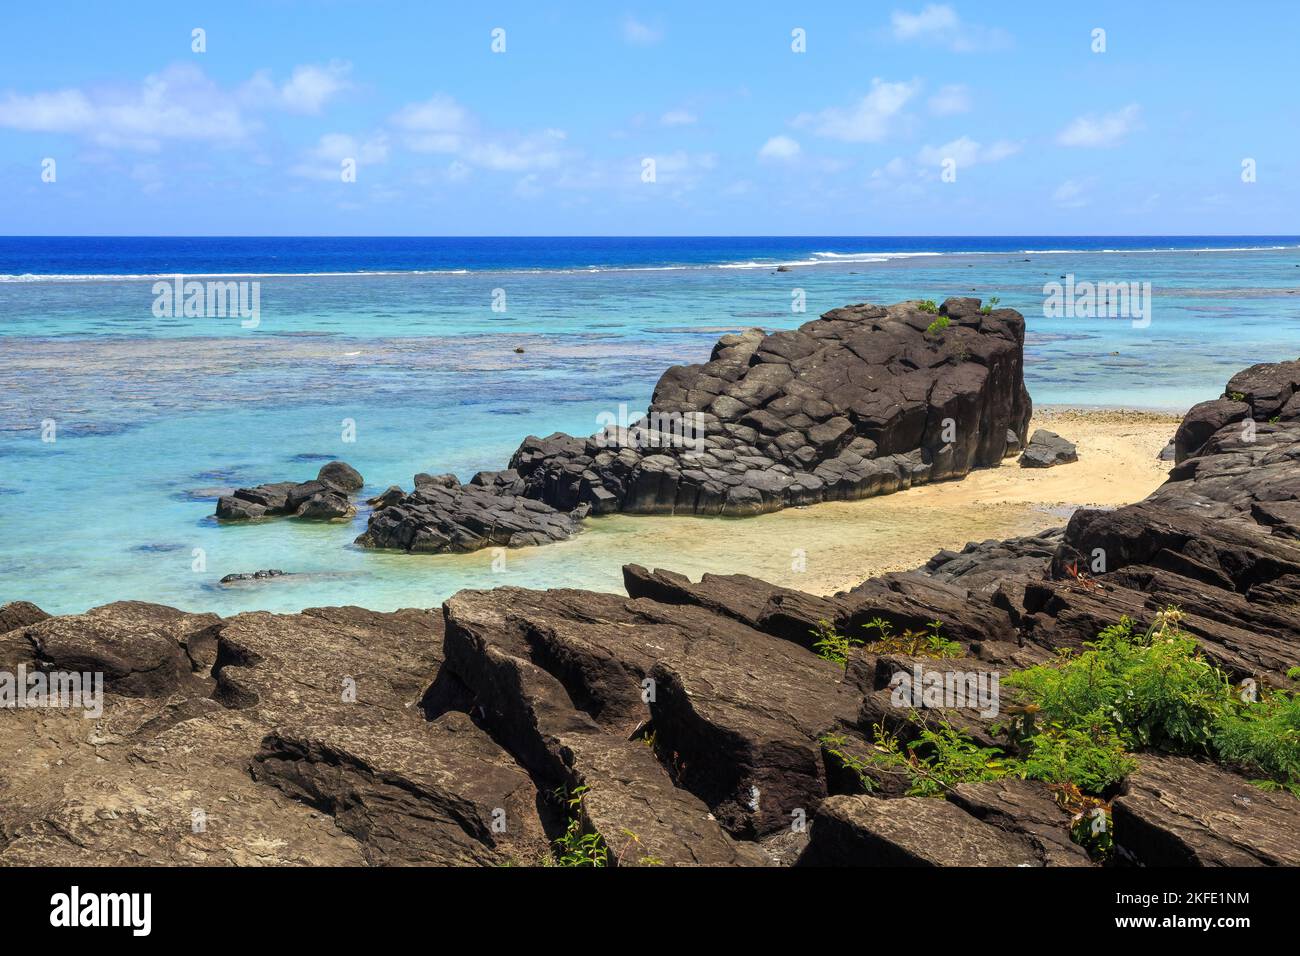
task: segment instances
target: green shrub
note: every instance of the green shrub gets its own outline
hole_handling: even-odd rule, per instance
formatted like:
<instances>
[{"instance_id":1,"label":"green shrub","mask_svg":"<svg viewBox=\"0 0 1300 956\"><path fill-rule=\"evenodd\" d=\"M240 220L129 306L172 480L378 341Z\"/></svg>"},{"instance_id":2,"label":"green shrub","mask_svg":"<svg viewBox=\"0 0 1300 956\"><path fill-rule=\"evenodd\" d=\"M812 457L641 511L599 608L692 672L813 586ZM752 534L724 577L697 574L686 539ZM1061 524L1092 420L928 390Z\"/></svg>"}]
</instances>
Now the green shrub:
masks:
<instances>
[{"instance_id":1,"label":"green shrub","mask_svg":"<svg viewBox=\"0 0 1300 956\"><path fill-rule=\"evenodd\" d=\"M932 335L946 330L950 324L950 320L948 316L940 316L927 327L926 333Z\"/></svg>"},{"instance_id":2,"label":"green shrub","mask_svg":"<svg viewBox=\"0 0 1300 956\"><path fill-rule=\"evenodd\" d=\"M851 647L863 645L863 640L839 634L831 622L821 619L811 633L816 639L813 645L813 650L819 657L846 668Z\"/></svg>"},{"instance_id":3,"label":"green shrub","mask_svg":"<svg viewBox=\"0 0 1300 956\"><path fill-rule=\"evenodd\" d=\"M1154 625L1142 634L1133 634L1133 622L1127 618L1104 630L1081 654L1064 653L1057 661L1010 674L1002 681L1005 686L1021 689L1037 704L1047 722L1065 727L1089 726L1099 715L1110 721L1127 750L1149 748L1185 754L1206 752L1217 720L1229 708L1233 690L1225 675L1200 656L1194 638L1177 628L1180 613L1172 609L1158 613Z\"/></svg>"},{"instance_id":4,"label":"green shrub","mask_svg":"<svg viewBox=\"0 0 1300 956\"><path fill-rule=\"evenodd\" d=\"M1085 793L1100 793L1117 783L1137 768L1137 762L1126 753L1124 746L1110 721L1103 714L1097 713L1079 726L1049 725L1025 740L1022 747L1022 757L1014 769L1015 775L1054 784L1072 784Z\"/></svg>"},{"instance_id":5,"label":"green shrub","mask_svg":"<svg viewBox=\"0 0 1300 956\"><path fill-rule=\"evenodd\" d=\"M1286 789L1300 797L1300 697L1280 690L1266 694L1256 701L1240 701L1218 720L1213 733L1213 747L1222 761L1239 766L1248 773L1261 774L1267 779L1253 781L1266 789Z\"/></svg>"},{"instance_id":6,"label":"green shrub","mask_svg":"<svg viewBox=\"0 0 1300 956\"><path fill-rule=\"evenodd\" d=\"M993 296L982 306L980 310L982 314L990 314L993 309L997 306L1000 301L1000 297Z\"/></svg>"},{"instance_id":7,"label":"green shrub","mask_svg":"<svg viewBox=\"0 0 1300 956\"><path fill-rule=\"evenodd\" d=\"M920 302L918 306L919 310L927 313L934 314L938 312L938 306L934 300L927 299Z\"/></svg>"}]
</instances>

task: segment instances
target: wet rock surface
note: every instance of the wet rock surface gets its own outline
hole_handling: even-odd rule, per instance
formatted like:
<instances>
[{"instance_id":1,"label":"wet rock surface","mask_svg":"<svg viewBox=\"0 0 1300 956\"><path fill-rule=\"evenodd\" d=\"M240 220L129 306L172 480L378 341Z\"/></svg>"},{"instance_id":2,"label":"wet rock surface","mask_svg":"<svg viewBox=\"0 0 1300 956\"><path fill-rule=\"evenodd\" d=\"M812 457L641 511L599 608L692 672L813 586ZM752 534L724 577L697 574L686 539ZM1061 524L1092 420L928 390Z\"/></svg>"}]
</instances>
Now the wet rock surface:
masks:
<instances>
[{"instance_id":1,"label":"wet rock surface","mask_svg":"<svg viewBox=\"0 0 1300 956\"><path fill-rule=\"evenodd\" d=\"M795 330L766 334L756 328L720 339L707 363L672 367L658 381L647 416L627 427L613 425L585 439L562 434L526 438L504 471L481 473L467 486L418 482L410 495L382 495L359 545L413 551L464 551L482 547L542 544L575 534L586 514L628 513L745 516L824 501L853 500L965 475L973 468L993 466L1024 441L1032 406L1023 382L1024 317L1010 309L981 310L979 299L949 298L934 316L911 301L886 307L862 304L835 309ZM930 331L937 317L947 320L947 327Z\"/></svg>"}]
</instances>

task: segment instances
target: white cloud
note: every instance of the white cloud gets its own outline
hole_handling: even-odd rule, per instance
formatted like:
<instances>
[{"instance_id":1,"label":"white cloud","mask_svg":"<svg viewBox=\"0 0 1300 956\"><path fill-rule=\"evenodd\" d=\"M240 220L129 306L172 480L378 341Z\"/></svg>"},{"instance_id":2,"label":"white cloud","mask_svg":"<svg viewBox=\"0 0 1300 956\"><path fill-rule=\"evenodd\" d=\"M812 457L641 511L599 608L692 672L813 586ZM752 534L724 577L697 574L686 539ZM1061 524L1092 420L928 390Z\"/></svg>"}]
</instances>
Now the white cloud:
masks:
<instances>
[{"instance_id":1,"label":"white cloud","mask_svg":"<svg viewBox=\"0 0 1300 956\"><path fill-rule=\"evenodd\" d=\"M959 114L969 112L971 107L969 91L964 85L956 84L942 86L928 101L928 106L931 113L937 116L943 116Z\"/></svg>"},{"instance_id":2,"label":"white cloud","mask_svg":"<svg viewBox=\"0 0 1300 956\"><path fill-rule=\"evenodd\" d=\"M84 90L74 88L25 94L9 91L0 96L0 126L19 130L77 135L103 147L156 151L167 141L197 141L222 146L243 146L260 124L249 115L260 109L278 109L317 114L330 99L348 86L349 64L336 62L323 67L304 64L295 68L287 82L277 87L268 71L260 71L236 89L223 89L194 64L180 63L146 76L137 87L107 86Z\"/></svg>"},{"instance_id":3,"label":"white cloud","mask_svg":"<svg viewBox=\"0 0 1300 956\"><path fill-rule=\"evenodd\" d=\"M1087 183L1071 179L1067 179L1054 190L1052 197L1053 202L1064 208L1081 208L1090 204L1091 200L1086 194Z\"/></svg>"},{"instance_id":4,"label":"white cloud","mask_svg":"<svg viewBox=\"0 0 1300 956\"><path fill-rule=\"evenodd\" d=\"M270 105L293 112L315 115L319 113L329 100L352 86L348 77L351 71L351 64L340 61L333 61L324 66L307 64L295 67L288 81L278 87L273 81L269 70L260 70L241 90L242 99L251 106Z\"/></svg>"},{"instance_id":5,"label":"white cloud","mask_svg":"<svg viewBox=\"0 0 1300 956\"><path fill-rule=\"evenodd\" d=\"M1000 140L985 146L967 136L964 136L938 147L926 146L921 149L918 155L919 162L927 166L939 165L949 159L953 160L959 168L966 168L982 163L991 163L1005 159L1019 151L1020 144L1005 140Z\"/></svg>"},{"instance_id":6,"label":"white cloud","mask_svg":"<svg viewBox=\"0 0 1300 956\"><path fill-rule=\"evenodd\" d=\"M463 147L464 135L470 126L469 113L451 97L444 94L436 94L428 100L406 105L393 116L391 122L403 132L407 147L418 152L443 153L456 153Z\"/></svg>"},{"instance_id":7,"label":"white cloud","mask_svg":"<svg viewBox=\"0 0 1300 956\"><path fill-rule=\"evenodd\" d=\"M872 80L872 89L859 103L846 109L828 108L814 114L800 114L792 123L797 127L810 128L818 135L849 142L878 142L886 138L892 130L903 108L917 93L920 85L916 82L899 82L887 83L877 78Z\"/></svg>"},{"instance_id":8,"label":"white cloud","mask_svg":"<svg viewBox=\"0 0 1300 956\"><path fill-rule=\"evenodd\" d=\"M1109 147L1117 145L1141 125L1141 107L1134 102L1116 112L1105 114L1091 114L1079 117L1070 122L1057 136L1057 141L1060 145L1086 147Z\"/></svg>"},{"instance_id":9,"label":"white cloud","mask_svg":"<svg viewBox=\"0 0 1300 956\"><path fill-rule=\"evenodd\" d=\"M663 154L653 154L651 158L655 159L656 184L677 193L686 192L697 187L708 173L717 167L717 154L710 153L694 154L679 150L671 153ZM640 179L642 170L641 160L637 159L635 163L627 165L629 169L633 170L636 178L634 182L638 188L643 186Z\"/></svg>"},{"instance_id":10,"label":"white cloud","mask_svg":"<svg viewBox=\"0 0 1300 956\"><path fill-rule=\"evenodd\" d=\"M342 133L330 133L321 136L316 145L305 153L303 160L290 168L290 173L295 176L326 181L339 181L343 160L353 160L358 167L386 163L389 153L389 145L386 137L381 133L362 141L351 135Z\"/></svg>"},{"instance_id":11,"label":"white cloud","mask_svg":"<svg viewBox=\"0 0 1300 956\"><path fill-rule=\"evenodd\" d=\"M965 23L950 4L928 4L915 14L896 9L891 15L891 25L894 38L901 42L918 42L942 46L952 51L961 53L1001 49L1010 45L1011 38L1004 30Z\"/></svg>"},{"instance_id":12,"label":"white cloud","mask_svg":"<svg viewBox=\"0 0 1300 956\"><path fill-rule=\"evenodd\" d=\"M559 165L565 156L562 146L567 134L559 130L546 130L537 134L500 141L488 141L471 143L462 154L462 158L471 165L493 170L516 172L535 169L552 168Z\"/></svg>"},{"instance_id":13,"label":"white cloud","mask_svg":"<svg viewBox=\"0 0 1300 956\"><path fill-rule=\"evenodd\" d=\"M660 120L661 125L668 126L677 126L692 125L697 122L697 117L689 111L684 109L675 109L667 112L663 114Z\"/></svg>"},{"instance_id":14,"label":"white cloud","mask_svg":"<svg viewBox=\"0 0 1300 956\"><path fill-rule=\"evenodd\" d=\"M923 8L919 13L911 14L901 11L894 11L890 17L895 39L908 40L949 33L959 28L960 21L956 12L951 6L930 4Z\"/></svg>"},{"instance_id":15,"label":"white cloud","mask_svg":"<svg viewBox=\"0 0 1300 956\"><path fill-rule=\"evenodd\" d=\"M543 194L544 190L540 186L538 173L529 173L516 182L514 191L516 195L527 199L535 198Z\"/></svg>"},{"instance_id":16,"label":"white cloud","mask_svg":"<svg viewBox=\"0 0 1300 956\"><path fill-rule=\"evenodd\" d=\"M566 158L564 130L550 129L526 135L511 134L489 135L481 131L475 118L453 98L444 94L437 94L427 100L406 105L391 117L391 123L399 132L405 146L415 152L449 154L467 166L507 172L517 172L556 167Z\"/></svg>"},{"instance_id":17,"label":"white cloud","mask_svg":"<svg viewBox=\"0 0 1300 956\"><path fill-rule=\"evenodd\" d=\"M768 139L760 149L758 155L760 159L781 162L788 162L798 158L801 152L801 148L798 142L791 138L783 135L779 135Z\"/></svg>"},{"instance_id":18,"label":"white cloud","mask_svg":"<svg viewBox=\"0 0 1300 956\"><path fill-rule=\"evenodd\" d=\"M664 36L663 30L644 23L628 15L623 21L622 30L625 41L630 44L638 46L648 46L656 44L662 40Z\"/></svg>"},{"instance_id":19,"label":"white cloud","mask_svg":"<svg viewBox=\"0 0 1300 956\"><path fill-rule=\"evenodd\" d=\"M0 126L27 131L61 133L82 136L101 146L129 148L148 151L158 150L164 140L206 141L230 147L242 143L256 125L244 117L237 99L208 79L198 67L186 64L169 67L161 72L147 76L139 87L89 90L70 89L26 95L9 92L0 97Z\"/></svg>"}]
</instances>

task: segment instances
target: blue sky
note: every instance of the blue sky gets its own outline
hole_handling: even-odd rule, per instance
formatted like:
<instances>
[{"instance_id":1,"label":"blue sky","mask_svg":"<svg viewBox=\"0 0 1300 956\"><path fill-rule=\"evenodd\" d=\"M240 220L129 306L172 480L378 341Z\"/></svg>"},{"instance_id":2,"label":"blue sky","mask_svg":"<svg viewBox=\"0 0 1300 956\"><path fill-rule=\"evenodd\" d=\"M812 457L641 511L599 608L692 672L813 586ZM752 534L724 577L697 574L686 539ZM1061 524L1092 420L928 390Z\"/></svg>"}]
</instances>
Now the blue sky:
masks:
<instances>
[{"instance_id":1,"label":"blue sky","mask_svg":"<svg viewBox=\"0 0 1300 956\"><path fill-rule=\"evenodd\" d=\"M10 4L0 38L0 234L268 235L1105 234L1286 234L1300 229L1300 123L1294 41L1300 33L1300 3L1215 4L830 2L493 3L271 2ZM206 52L192 51L193 29L205 30ZM796 28L806 35L806 52L791 49ZM1093 52L1096 28L1105 29L1105 52ZM1255 182L1241 179L1244 160L1254 160ZM343 181L344 161L355 162L355 182ZM504 30L504 53L491 49L497 28Z\"/></svg>"}]
</instances>

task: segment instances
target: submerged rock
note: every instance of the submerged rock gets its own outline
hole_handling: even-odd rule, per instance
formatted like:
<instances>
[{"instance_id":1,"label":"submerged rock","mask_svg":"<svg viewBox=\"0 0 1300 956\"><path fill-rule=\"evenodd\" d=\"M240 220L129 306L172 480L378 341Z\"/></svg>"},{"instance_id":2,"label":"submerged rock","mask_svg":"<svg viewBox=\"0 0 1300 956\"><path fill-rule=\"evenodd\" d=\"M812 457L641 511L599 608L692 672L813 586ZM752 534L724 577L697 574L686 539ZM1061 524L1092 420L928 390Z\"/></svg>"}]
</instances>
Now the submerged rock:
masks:
<instances>
[{"instance_id":1,"label":"submerged rock","mask_svg":"<svg viewBox=\"0 0 1300 956\"><path fill-rule=\"evenodd\" d=\"M249 573L234 573L228 574L221 578L219 584L226 585L244 582L265 580L285 576L286 572L276 569L265 569Z\"/></svg>"}]
</instances>

